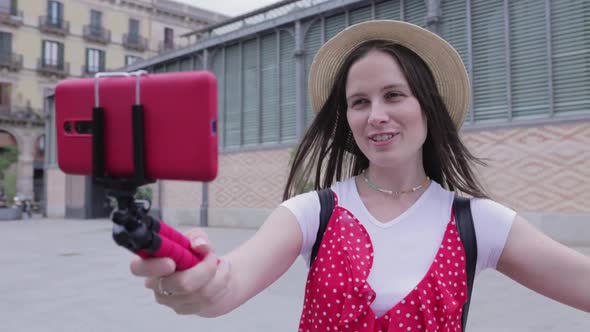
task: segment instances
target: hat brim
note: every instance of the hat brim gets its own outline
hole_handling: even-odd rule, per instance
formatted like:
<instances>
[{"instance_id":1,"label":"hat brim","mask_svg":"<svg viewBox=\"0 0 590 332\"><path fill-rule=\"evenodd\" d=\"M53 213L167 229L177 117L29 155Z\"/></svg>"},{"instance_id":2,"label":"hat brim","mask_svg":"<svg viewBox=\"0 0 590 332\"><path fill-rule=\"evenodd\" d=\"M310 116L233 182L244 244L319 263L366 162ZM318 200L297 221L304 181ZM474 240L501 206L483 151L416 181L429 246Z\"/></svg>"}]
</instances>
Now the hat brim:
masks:
<instances>
[{"instance_id":1,"label":"hat brim","mask_svg":"<svg viewBox=\"0 0 590 332\"><path fill-rule=\"evenodd\" d=\"M315 113L319 112L325 103L333 87L336 74L350 53L361 44L370 40L385 40L404 46L418 55L429 67L434 77L439 92L456 127L460 128L469 109L470 97L470 86L468 74L459 54L449 43L434 33L415 25L403 21L383 20L375 20L361 23L351 26L343 30L324 44L318 51L310 68L308 83L308 91L312 108Z\"/></svg>"}]
</instances>

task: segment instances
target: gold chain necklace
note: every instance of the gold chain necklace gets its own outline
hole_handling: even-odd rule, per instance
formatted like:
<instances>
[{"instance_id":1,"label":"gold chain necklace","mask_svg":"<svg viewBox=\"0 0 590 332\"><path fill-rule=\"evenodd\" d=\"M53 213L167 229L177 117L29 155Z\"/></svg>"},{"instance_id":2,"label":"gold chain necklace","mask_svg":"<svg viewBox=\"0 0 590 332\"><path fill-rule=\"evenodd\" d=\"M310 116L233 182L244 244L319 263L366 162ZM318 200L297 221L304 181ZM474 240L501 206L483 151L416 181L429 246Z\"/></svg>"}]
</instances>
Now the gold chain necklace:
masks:
<instances>
[{"instance_id":1,"label":"gold chain necklace","mask_svg":"<svg viewBox=\"0 0 590 332\"><path fill-rule=\"evenodd\" d=\"M404 194L412 193L422 188L428 184L430 180L428 176L423 180L421 184L408 190L405 190L397 192L380 188L371 182L368 178L366 174L366 170L362 172L363 177L366 183L372 188L383 193L391 195L397 198L398 197Z\"/></svg>"}]
</instances>

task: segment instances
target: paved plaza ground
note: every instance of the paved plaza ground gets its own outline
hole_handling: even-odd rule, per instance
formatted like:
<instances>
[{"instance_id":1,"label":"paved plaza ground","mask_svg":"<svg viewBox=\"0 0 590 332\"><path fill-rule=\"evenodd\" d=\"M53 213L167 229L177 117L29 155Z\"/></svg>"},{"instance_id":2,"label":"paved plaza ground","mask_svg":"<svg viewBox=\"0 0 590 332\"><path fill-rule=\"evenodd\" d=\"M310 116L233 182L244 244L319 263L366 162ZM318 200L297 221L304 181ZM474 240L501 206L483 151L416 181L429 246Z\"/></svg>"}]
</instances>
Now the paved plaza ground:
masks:
<instances>
[{"instance_id":1,"label":"paved plaza ground","mask_svg":"<svg viewBox=\"0 0 590 332\"><path fill-rule=\"evenodd\" d=\"M194 316L179 316L169 309L155 304L151 293L143 287L143 282L129 273L129 263L131 254L115 245L111 238L111 222L107 220L71 220L32 219L0 223L0 332L90 332L95 331L186 332L245 332L296 331L301 308L306 269L301 259L276 283L246 304L228 315L213 320ZM543 331L590 332L590 314L569 308L532 292L494 271L485 271L476 281L476 289L470 312L469 332L538 332ZM208 228L208 232L217 252L226 252L253 234L254 230L238 229ZM590 256L590 247L574 248ZM180 226L180 230L187 230L188 226Z\"/></svg>"}]
</instances>

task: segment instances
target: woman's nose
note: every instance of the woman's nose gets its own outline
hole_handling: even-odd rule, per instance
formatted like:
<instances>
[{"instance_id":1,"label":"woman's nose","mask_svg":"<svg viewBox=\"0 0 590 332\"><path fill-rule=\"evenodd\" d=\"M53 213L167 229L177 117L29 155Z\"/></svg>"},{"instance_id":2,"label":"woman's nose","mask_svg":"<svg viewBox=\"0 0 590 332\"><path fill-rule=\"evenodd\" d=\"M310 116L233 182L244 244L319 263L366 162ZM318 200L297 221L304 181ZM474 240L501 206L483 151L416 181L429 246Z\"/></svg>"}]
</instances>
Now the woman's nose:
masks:
<instances>
[{"instance_id":1,"label":"woman's nose","mask_svg":"<svg viewBox=\"0 0 590 332\"><path fill-rule=\"evenodd\" d=\"M377 102L375 102L371 104L371 108L368 120L368 123L372 125L378 125L387 121L388 117L386 107L383 103Z\"/></svg>"}]
</instances>

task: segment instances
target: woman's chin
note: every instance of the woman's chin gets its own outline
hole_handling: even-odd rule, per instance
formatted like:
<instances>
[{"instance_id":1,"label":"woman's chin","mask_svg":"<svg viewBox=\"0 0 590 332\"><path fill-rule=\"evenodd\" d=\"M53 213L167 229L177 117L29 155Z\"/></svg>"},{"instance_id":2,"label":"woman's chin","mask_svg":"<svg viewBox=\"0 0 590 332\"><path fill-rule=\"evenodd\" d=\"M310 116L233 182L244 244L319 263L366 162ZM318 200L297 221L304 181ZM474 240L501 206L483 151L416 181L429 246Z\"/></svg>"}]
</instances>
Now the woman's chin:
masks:
<instances>
[{"instance_id":1,"label":"woman's chin","mask_svg":"<svg viewBox=\"0 0 590 332\"><path fill-rule=\"evenodd\" d=\"M364 155L369 159L370 165L382 168L397 168L404 164L411 163L421 160L421 158L417 158L399 153L400 151L391 151L387 153L376 153L372 152ZM420 167L417 164L416 167Z\"/></svg>"}]
</instances>

